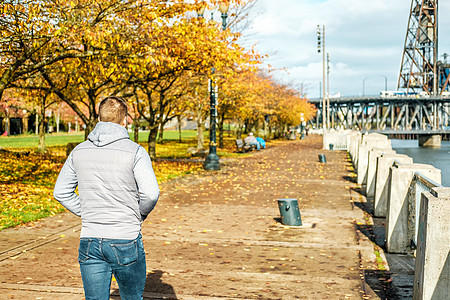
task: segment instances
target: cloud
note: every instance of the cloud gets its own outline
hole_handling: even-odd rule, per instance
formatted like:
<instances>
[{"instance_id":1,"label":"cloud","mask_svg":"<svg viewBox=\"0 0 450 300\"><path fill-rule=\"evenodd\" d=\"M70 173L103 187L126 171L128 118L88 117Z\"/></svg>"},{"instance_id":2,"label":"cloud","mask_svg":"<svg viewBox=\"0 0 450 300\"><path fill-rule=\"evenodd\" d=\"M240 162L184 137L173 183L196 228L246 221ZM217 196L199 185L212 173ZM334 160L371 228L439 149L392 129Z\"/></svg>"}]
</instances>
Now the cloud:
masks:
<instances>
[{"instance_id":1,"label":"cloud","mask_svg":"<svg viewBox=\"0 0 450 300\"><path fill-rule=\"evenodd\" d=\"M325 25L326 35L326 50L330 53L332 66L330 74L330 87L336 92L340 91L346 94L361 94L361 82L368 77L366 81L368 92L375 94L384 88L384 76L388 78L389 89L395 89L401 62L411 2L404 0L292 0L258 0L255 15L251 24L252 39L257 44L256 48L263 53L269 53L270 57L267 62L276 67L289 69L289 76L297 81L310 82L310 94L315 97L319 95L318 82L322 80L322 55L317 52L316 25ZM450 12L450 1L442 1L439 8L440 44L440 53L450 53L450 39L443 28L450 28L450 20L443 17ZM372 87L371 81L376 82Z\"/></svg>"}]
</instances>

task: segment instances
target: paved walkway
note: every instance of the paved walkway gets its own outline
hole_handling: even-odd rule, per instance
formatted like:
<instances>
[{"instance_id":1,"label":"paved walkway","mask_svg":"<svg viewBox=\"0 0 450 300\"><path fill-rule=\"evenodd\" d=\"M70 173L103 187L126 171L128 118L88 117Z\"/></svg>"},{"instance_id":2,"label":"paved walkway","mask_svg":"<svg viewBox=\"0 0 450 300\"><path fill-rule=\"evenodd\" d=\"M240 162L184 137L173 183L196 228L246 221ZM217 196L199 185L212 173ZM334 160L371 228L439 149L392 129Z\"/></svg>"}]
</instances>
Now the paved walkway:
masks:
<instances>
[{"instance_id":1,"label":"paved walkway","mask_svg":"<svg viewBox=\"0 0 450 300\"><path fill-rule=\"evenodd\" d=\"M163 183L160 201L155 210L143 225L143 234L147 257L148 278L144 297L150 299L384 299L383 285L378 282L382 275L376 269L377 263L373 245L360 229L370 225L371 220L360 207L364 206L364 198L358 193L352 180L352 168L345 152L321 150L321 136L308 136L305 140L284 142L246 158L226 161L219 172L203 172ZM80 226L80 220L67 212L29 225L0 231L0 299L83 299L82 283L76 258ZM298 229L280 224L277 198L299 198L303 226ZM119 299L117 285L114 281L111 299ZM320 163L317 156L321 153L326 154L327 163Z\"/></svg>"}]
</instances>

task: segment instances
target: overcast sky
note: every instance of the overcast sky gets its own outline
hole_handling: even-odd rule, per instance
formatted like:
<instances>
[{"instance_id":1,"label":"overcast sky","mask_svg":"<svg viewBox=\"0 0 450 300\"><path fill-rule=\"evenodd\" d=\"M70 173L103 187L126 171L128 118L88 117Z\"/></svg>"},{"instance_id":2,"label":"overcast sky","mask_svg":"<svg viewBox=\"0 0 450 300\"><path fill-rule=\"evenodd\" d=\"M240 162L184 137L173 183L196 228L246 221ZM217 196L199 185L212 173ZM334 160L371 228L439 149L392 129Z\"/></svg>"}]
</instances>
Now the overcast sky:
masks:
<instances>
[{"instance_id":1,"label":"overcast sky","mask_svg":"<svg viewBox=\"0 0 450 300\"><path fill-rule=\"evenodd\" d=\"M258 0L252 18L250 39L259 51L270 55L266 63L278 68L287 68L289 74L280 76L288 82L304 83L309 98L319 97L319 86L322 79L322 54L317 52L317 40L316 31L317 25L325 25L326 42L326 52L330 53L331 64L330 79L330 95L339 92L344 96L362 95L364 82L364 95L376 95L384 89L386 76L388 90L396 90L411 4L411 0ZM450 0L439 1L439 57L444 53L450 53L450 18L446 18L450 13Z\"/></svg>"}]
</instances>

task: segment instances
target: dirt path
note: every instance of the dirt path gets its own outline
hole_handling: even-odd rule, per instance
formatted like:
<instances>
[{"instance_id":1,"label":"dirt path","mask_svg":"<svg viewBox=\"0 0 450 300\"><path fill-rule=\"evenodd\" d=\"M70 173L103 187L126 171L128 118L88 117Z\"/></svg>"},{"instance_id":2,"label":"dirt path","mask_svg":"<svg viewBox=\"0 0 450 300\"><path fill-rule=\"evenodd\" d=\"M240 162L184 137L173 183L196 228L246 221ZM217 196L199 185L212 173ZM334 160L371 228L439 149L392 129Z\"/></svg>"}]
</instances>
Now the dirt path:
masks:
<instances>
[{"instance_id":1,"label":"dirt path","mask_svg":"<svg viewBox=\"0 0 450 300\"><path fill-rule=\"evenodd\" d=\"M364 222L364 213L353 203L361 200L352 195L351 168L346 152L321 150L321 137L309 136L306 140L285 142L244 159L224 162L219 172L204 172L163 183L161 198L155 210L145 222L142 230L147 256L148 278L144 297L151 299L379 299L361 278L361 267L372 268L375 264L371 243L355 234L355 224ZM31 225L4 230L0 234L0 299L83 299L83 294L78 264L76 260L80 222L68 212ZM304 226L297 228L284 226L278 221L279 213L277 202L279 198L298 198ZM318 163L318 153L326 153L327 163ZM117 289L114 282L112 299L119 299Z\"/></svg>"}]
</instances>

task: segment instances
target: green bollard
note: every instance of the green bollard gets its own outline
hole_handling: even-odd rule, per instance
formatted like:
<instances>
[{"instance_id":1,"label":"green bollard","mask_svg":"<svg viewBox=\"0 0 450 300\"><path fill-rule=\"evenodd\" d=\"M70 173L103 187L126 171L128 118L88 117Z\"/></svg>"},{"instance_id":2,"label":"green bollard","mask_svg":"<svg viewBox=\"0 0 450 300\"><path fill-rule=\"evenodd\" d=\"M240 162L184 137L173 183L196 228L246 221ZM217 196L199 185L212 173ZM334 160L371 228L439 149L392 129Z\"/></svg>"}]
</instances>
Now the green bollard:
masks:
<instances>
[{"instance_id":1,"label":"green bollard","mask_svg":"<svg viewBox=\"0 0 450 300\"><path fill-rule=\"evenodd\" d=\"M319 157L319 162L324 163L326 163L326 161L327 163L326 158L324 154L320 154L318 155Z\"/></svg>"},{"instance_id":2,"label":"green bollard","mask_svg":"<svg viewBox=\"0 0 450 300\"><path fill-rule=\"evenodd\" d=\"M294 226L301 226L302 222L300 213L299 209L298 200L293 198L287 198L285 199L278 199L278 204L281 216L281 223L285 225Z\"/></svg>"}]
</instances>

